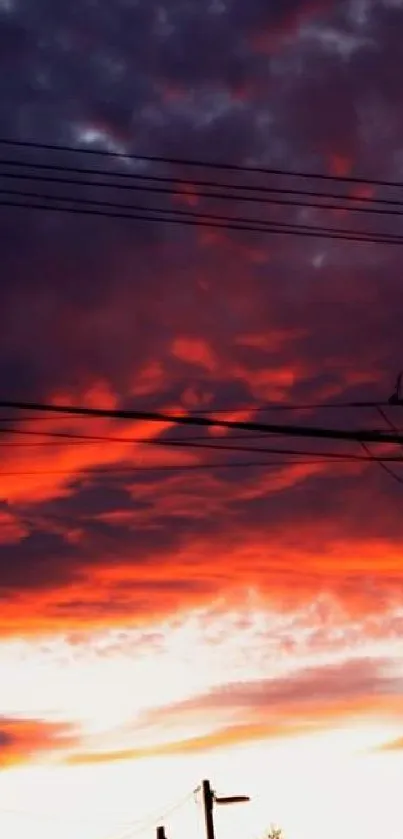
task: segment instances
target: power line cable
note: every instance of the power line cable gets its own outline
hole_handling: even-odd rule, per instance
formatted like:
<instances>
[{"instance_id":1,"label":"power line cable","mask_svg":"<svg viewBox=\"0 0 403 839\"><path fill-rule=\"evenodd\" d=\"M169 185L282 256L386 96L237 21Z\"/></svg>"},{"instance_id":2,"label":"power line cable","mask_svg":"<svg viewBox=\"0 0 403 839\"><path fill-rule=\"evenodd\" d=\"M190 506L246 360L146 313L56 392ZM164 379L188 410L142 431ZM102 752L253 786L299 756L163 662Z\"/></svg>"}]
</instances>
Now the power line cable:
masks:
<instances>
[{"instance_id":1,"label":"power line cable","mask_svg":"<svg viewBox=\"0 0 403 839\"><path fill-rule=\"evenodd\" d=\"M112 817L111 818L106 814L99 815L98 817L90 817L92 818L81 816L76 818L69 816L64 813L59 813L39 812L32 810L0 807L0 813L15 815L31 818L36 818L45 820L60 821L75 824L99 823L100 822L109 821L115 824L129 827L142 821L139 819L135 821L123 820Z\"/></svg>"},{"instance_id":2,"label":"power line cable","mask_svg":"<svg viewBox=\"0 0 403 839\"><path fill-rule=\"evenodd\" d=\"M269 198L262 195L239 195L226 192L210 192L198 191L197 197L239 203L254 203L286 207L293 207L323 210L331 210L391 216L403 216L403 210L403 202L397 202L373 199L374 204L385 203L399 205L402 209L387 209L382 207L368 206L363 207L324 203L324 201L316 202L292 198L285 200L274 196L281 194L294 194L279 188L272 190L273 195ZM87 181L79 179L41 175L21 174L13 172L4 172L0 170L1 177L21 181L47 182L53 184L94 188L110 188L120 190L138 191L153 194L166 195L172 197L178 194L174 187L179 183L173 180L171 188L159 186L142 185L146 177L152 181L159 180L151 176L143 176L140 183L140 176L136 175L137 183L115 183L108 181ZM321 193L294 192L300 195L309 195L326 200L327 196ZM334 200L352 200L350 196L329 197ZM32 168L36 165L39 169L44 168L37 164L32 164ZM215 189L219 189L222 185L216 184ZM68 171L62 167L58 168L63 171ZM113 176L106 172L102 175ZM77 168L77 172L86 172ZM355 199L357 203L360 199Z\"/></svg>"},{"instance_id":3,"label":"power line cable","mask_svg":"<svg viewBox=\"0 0 403 839\"><path fill-rule=\"evenodd\" d=\"M159 446L171 448L191 448L224 451L265 454L277 454L301 457L320 457L332 459L342 459L361 460L360 456L353 453L347 453L315 451L302 451L294 449L260 447L248 445L231 445L231 437L230 443L217 441L211 442L205 440L197 441L190 439L176 440L149 438L124 438L101 435L81 435L68 432L24 430L16 429L4 429L0 428L0 434L3 432L11 435L55 437L71 442L85 444L89 442L97 443L104 442L115 444L121 444ZM267 439L268 435L259 434L258 439ZM48 439L44 439L43 444L49 444Z\"/></svg>"},{"instance_id":4,"label":"power line cable","mask_svg":"<svg viewBox=\"0 0 403 839\"><path fill-rule=\"evenodd\" d=\"M371 457L372 461L378 465L389 476L399 484L403 484L403 479L381 459L373 453L365 443L361 443L361 446L366 453ZM389 419L388 415L384 412L381 406L376 406L377 411L390 430L397 433L397 429L393 422ZM402 462L402 458L400 455L399 461Z\"/></svg>"},{"instance_id":5,"label":"power line cable","mask_svg":"<svg viewBox=\"0 0 403 839\"><path fill-rule=\"evenodd\" d=\"M233 216L173 207L170 208L129 204L74 196L0 188L0 195L10 195L23 198L58 202L62 201L78 206L101 207L109 209L139 212L171 214L178 218L182 217L200 219L206 221L220 221L231 224L264 225L275 226L276 228L288 230L293 227L294 223L244 216ZM377 236L401 243L402 236L385 232L373 232L361 229L355 230L344 228L330 228L326 226L311 225L298 223L298 230L304 230L317 233L333 233L342 236L353 236L372 237Z\"/></svg>"},{"instance_id":6,"label":"power line cable","mask_svg":"<svg viewBox=\"0 0 403 839\"><path fill-rule=\"evenodd\" d=\"M247 453L266 454L285 454L291 457L305 457L310 456L332 460L340 460L357 461L365 459L363 457L352 453L290 450L279 448L263 448L251 446L205 445L187 444L185 440L182 444L168 441L139 440L140 445L160 446L166 448L201 449ZM60 447L61 443L57 441L44 441L40 442L20 442L14 443L0 442L0 449L6 449L7 448L24 450L32 448L46 448L56 446ZM84 441L81 445L79 441L66 441L65 445L69 447L73 446L79 448L84 447L89 444ZM383 460L390 460L393 462L400 462L401 456L397 457L385 456Z\"/></svg>"},{"instance_id":7,"label":"power line cable","mask_svg":"<svg viewBox=\"0 0 403 839\"><path fill-rule=\"evenodd\" d=\"M396 432L400 431L399 430L396 425L392 422L390 418L383 409L382 405L377 405L376 408L379 414L391 431Z\"/></svg>"},{"instance_id":8,"label":"power line cable","mask_svg":"<svg viewBox=\"0 0 403 839\"><path fill-rule=\"evenodd\" d=\"M323 461L338 461L343 462L368 461L367 457L347 452L336 452L265 447L232 445L225 443L210 443L181 440L164 440L145 438L126 438L122 439L104 436L100 437L83 436L83 440L77 435L61 434L62 442L45 439L44 441L33 443L19 442L14 444L0 441L0 445L18 448L24 448L32 446L64 445L86 445L90 442L107 442L113 444L127 443L170 448L193 449L193 448L220 451L240 452L251 454L285 455L299 459L294 461L290 460L285 462L292 463L301 463L300 458L316 458L315 462L319 463ZM59 437L58 432L15 431L16 434L28 435L32 434L46 437L55 435ZM402 457L383 456L382 461L400 462ZM265 434L258 434L259 439L268 438ZM15 433L6 429L5 433ZM274 465L281 461L272 461Z\"/></svg>"},{"instance_id":9,"label":"power line cable","mask_svg":"<svg viewBox=\"0 0 403 839\"><path fill-rule=\"evenodd\" d=\"M162 811L157 812L155 811L143 819L140 825L134 827L134 829L126 831L117 835L115 834L107 838L110 839L129 839L140 834L161 822L174 812L184 806L192 797L195 793L195 790L192 791L169 807Z\"/></svg>"},{"instance_id":10,"label":"power line cable","mask_svg":"<svg viewBox=\"0 0 403 839\"><path fill-rule=\"evenodd\" d=\"M96 217L123 219L141 222L159 223L211 229L234 230L239 231L315 238L371 244L381 244L402 246L403 238L387 238L390 234L365 236L352 234L347 236L338 234L331 229L327 232L301 229L297 224L290 224L289 229L281 228L274 223L270 226L243 225L234 223L222 223L211 221L199 221L188 218L181 218L148 216L143 214L131 214L91 209L43 204L24 203L1 199L0 207L9 208L18 208L24 210L37 210L49 212L57 212Z\"/></svg>"},{"instance_id":11,"label":"power line cable","mask_svg":"<svg viewBox=\"0 0 403 839\"><path fill-rule=\"evenodd\" d=\"M187 464L169 464L140 466L102 467L80 466L76 468L64 469L14 470L0 471L0 478L23 477L70 476L72 481L77 481L83 476L97 477L99 475L109 475L113 476L142 473L180 473L228 469L250 469L254 468L275 469L282 467L336 465L350 466L359 463L370 464L375 461L381 463L401 463L401 459L397 457L377 457L371 453L366 456L353 458L349 457L341 458L336 461L328 458L311 458L296 460L286 459L246 461L218 461L205 463Z\"/></svg>"},{"instance_id":12,"label":"power line cable","mask_svg":"<svg viewBox=\"0 0 403 839\"><path fill-rule=\"evenodd\" d=\"M399 484L403 485L403 479L396 473L379 457L373 453L369 447L364 441L360 441L361 445L363 449L368 455L371 460L375 463L394 480ZM398 459L401 461L401 458Z\"/></svg>"},{"instance_id":13,"label":"power line cable","mask_svg":"<svg viewBox=\"0 0 403 839\"><path fill-rule=\"evenodd\" d=\"M273 411L279 412L312 410L333 409L373 409L391 407L391 403L387 401L347 401L345 402L325 402L303 403L268 403L265 405L254 405L250 404L240 405L236 404L230 407L225 407L212 405L208 408L203 409L201 408L193 409L185 407L187 414L203 415L224 414L228 413L249 412L259 413ZM23 417L25 421L48 422L53 422L56 417L50 417L46 415L40 416L35 415ZM0 422L6 422L15 423L17 416L7 416L5 417L0 417ZM79 416L69 415L68 421L83 419ZM62 421L68 419L62 417L57 417ZM403 406L403 401L400 406Z\"/></svg>"},{"instance_id":14,"label":"power line cable","mask_svg":"<svg viewBox=\"0 0 403 839\"><path fill-rule=\"evenodd\" d=\"M268 452L272 451L266 447L260 450L252 446L240 447L230 445L226 442L222 443L219 438L216 442L210 438L186 438L182 440L178 440L138 437L116 437L104 435L88 435L71 432L44 431L2 428L0 426L0 434L22 437L43 437L47 439L39 441L36 445L61 445L62 442L67 441L69 445L74 444L86 445L91 443L96 444L102 442L119 445L123 444L134 445L138 444L156 446L194 448L205 448L209 449L260 452ZM260 439L266 439L272 435L262 434L250 435L247 439L253 440ZM6 446L13 445L9 440L2 440L0 436L0 445ZM33 444L19 441L12 447L32 445ZM284 450L273 449L273 452L288 453ZM246 439L241 436L235 438L237 442ZM58 439L49 441L49 437ZM234 440L231 436L230 443Z\"/></svg>"},{"instance_id":15,"label":"power line cable","mask_svg":"<svg viewBox=\"0 0 403 839\"><path fill-rule=\"evenodd\" d=\"M189 414L196 413L201 415L205 414L236 413L234 412L248 411L257 413L273 411L279 412L312 410L333 409L369 409L381 407L390 407L390 403L382 401L349 401L351 402L305 403L276 403L256 406L250 405L237 405L227 408L210 406L208 409L187 410Z\"/></svg>"},{"instance_id":16,"label":"power line cable","mask_svg":"<svg viewBox=\"0 0 403 839\"><path fill-rule=\"evenodd\" d=\"M392 206L403 207L402 200L365 195L361 196L312 190L248 184L241 184L230 182L200 180L192 178L187 180L181 177L116 171L111 171L104 168L86 168L61 164L41 163L2 158L0 162L0 167L10 166L25 170L53 172L105 177L118 180L103 182L93 181L73 180L62 178L35 177L29 173L5 172L0 169L0 173L3 177L21 180L37 180L87 186L96 186L121 189L134 189L142 183L146 184L155 183L168 184L172 187L167 193L176 195L180 186L186 190L190 186L200 188L233 190L236 194L228 196L224 196L236 201L251 200L255 199L242 194L251 192L261 195L267 195L274 196L279 195L302 196L309 198L319 198L324 200L345 201L354 204ZM222 198L223 196L208 192L207 194L197 193L197 197L212 197ZM355 208L348 206L344 207L337 204L331 209L345 209L349 211ZM122 182L130 182L128 186L123 186Z\"/></svg>"},{"instance_id":17,"label":"power line cable","mask_svg":"<svg viewBox=\"0 0 403 839\"><path fill-rule=\"evenodd\" d=\"M138 444L154 444L149 438L126 438L99 437L95 436L93 440L90 435L84 435L82 440L77 434L77 438L67 439L66 444L70 446L84 447L90 445L92 441L95 445L102 440L118 445L121 443L129 445L127 446ZM28 441L22 440L14 441L4 440L0 438L0 448L16 448L47 447L60 446L64 443L58 439ZM182 440L165 440L157 441L158 445L184 445L190 447L194 444L206 442L208 445L216 438L201 436L187 437ZM244 435L230 435L224 439L230 442L241 442L251 440L267 439L269 435L265 434L246 434ZM0 428L0 435L15 432ZM21 435L28 434L31 432L17 429L16 432ZM42 435L52 434L52 432L37 432L38 435ZM217 438L217 447L220 448L220 438ZM270 439L279 437L277 435L270 435Z\"/></svg>"},{"instance_id":18,"label":"power line cable","mask_svg":"<svg viewBox=\"0 0 403 839\"><path fill-rule=\"evenodd\" d=\"M189 167L194 167L215 170L231 171L240 173L272 175L284 177L293 177L341 183L361 184L385 187L399 188L403 187L403 183L382 179L376 179L363 176L338 176L326 173L318 173L261 166L247 166L239 164L173 157L165 155L155 155L125 152L117 152L109 150L74 146L66 144L55 144L29 140L21 140L2 137L0 141L1 145L11 147L89 155L121 160L142 161Z\"/></svg>"},{"instance_id":19,"label":"power line cable","mask_svg":"<svg viewBox=\"0 0 403 839\"><path fill-rule=\"evenodd\" d=\"M391 421L389 417L386 413L381 406L377 406L377 411L388 427L392 432L397 432L398 430L395 424ZM402 478L398 475L383 462L378 460L377 458L377 462L381 468L389 474L393 479L399 483L403 484ZM403 459L402 456L400 456L400 463Z\"/></svg>"},{"instance_id":20,"label":"power line cable","mask_svg":"<svg viewBox=\"0 0 403 839\"><path fill-rule=\"evenodd\" d=\"M0 403L0 409L47 412L54 414L67 414L149 422L158 423L213 428L223 428L272 434L273 433L290 436L313 438L399 444L403 444L403 436L395 433L388 433L372 429L343 430L331 428L295 425L273 424L259 422L219 419L205 416L181 415L155 411L145 411L121 409L116 410L83 406L58 405L2 399Z\"/></svg>"},{"instance_id":21,"label":"power line cable","mask_svg":"<svg viewBox=\"0 0 403 839\"><path fill-rule=\"evenodd\" d=\"M289 459L272 461L239 461L187 464L140 466L131 466L110 468L78 466L75 472L74 467L69 469L31 470L0 471L0 478L60 476L70 476L72 481L77 481L82 476L113 475L145 473L180 473L226 469L240 469L265 468L274 469L280 467L302 465L310 466L331 463L335 466L335 461L320 458L294 461ZM346 458L336 462L350 465L358 461ZM373 458L363 458L361 462L372 462Z\"/></svg>"}]
</instances>

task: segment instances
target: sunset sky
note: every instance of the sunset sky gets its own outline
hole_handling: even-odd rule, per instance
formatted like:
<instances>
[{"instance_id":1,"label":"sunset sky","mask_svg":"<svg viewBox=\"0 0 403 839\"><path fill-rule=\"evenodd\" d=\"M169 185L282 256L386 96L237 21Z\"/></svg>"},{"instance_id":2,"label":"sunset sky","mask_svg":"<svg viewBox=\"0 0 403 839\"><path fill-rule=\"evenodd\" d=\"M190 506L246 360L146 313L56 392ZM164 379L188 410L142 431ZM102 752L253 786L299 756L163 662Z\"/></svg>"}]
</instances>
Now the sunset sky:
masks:
<instances>
[{"instance_id":1,"label":"sunset sky","mask_svg":"<svg viewBox=\"0 0 403 839\"><path fill-rule=\"evenodd\" d=\"M321 450L366 456L357 443L252 438L243 432L175 428L169 423L0 411L0 835L14 839L127 839L152 836L162 818L169 839L203 839L203 815L197 786L206 777L221 795L249 794L251 803L216 810L217 839L261 839L272 824L281 825L287 839L402 837L403 700L403 486L374 462L331 460L313 456ZM399 216L267 204L205 200L196 181L308 190L354 197L358 210L374 199L403 202L402 189L374 186L375 179L403 183L403 3L398 0L58 0L0 0L0 216L1 262L0 399L107 408L206 413L227 418L342 428L388 428L377 410L323 407L329 403L388 400L403 362L402 249L394 245L167 224L1 206L7 190L19 190L22 205L42 193L130 204L302 224L401 235ZM343 181L234 172L127 157L141 155L331 175ZM171 178L167 194L96 187L95 168L117 175ZM297 448L305 457L155 445L164 440L191 441L202 443ZM33 179L44 165L86 169L68 186ZM114 153L112 157L3 144L9 139ZM403 428L401 408L387 409L386 421ZM274 412L269 406L318 404L319 408Z\"/></svg>"}]
</instances>

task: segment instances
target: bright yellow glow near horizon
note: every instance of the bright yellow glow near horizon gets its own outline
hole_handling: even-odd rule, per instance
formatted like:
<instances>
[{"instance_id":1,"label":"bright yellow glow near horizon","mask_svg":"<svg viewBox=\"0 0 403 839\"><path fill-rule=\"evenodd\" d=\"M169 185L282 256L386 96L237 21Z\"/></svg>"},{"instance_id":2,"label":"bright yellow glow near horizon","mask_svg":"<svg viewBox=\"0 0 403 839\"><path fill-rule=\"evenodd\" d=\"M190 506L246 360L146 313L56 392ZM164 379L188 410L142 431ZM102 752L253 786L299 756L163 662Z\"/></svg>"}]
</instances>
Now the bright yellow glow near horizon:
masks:
<instances>
[{"instance_id":1,"label":"bright yellow glow near horizon","mask_svg":"<svg viewBox=\"0 0 403 839\"><path fill-rule=\"evenodd\" d=\"M381 829L391 837L400 837L403 824L400 805L400 792L403 752L380 752L377 747L401 737L400 711L376 713L326 717L320 704L320 669L351 661L354 674L355 658L361 662L388 654L395 664L401 661L401 644L368 636L358 643L352 641L346 624L343 645L309 646L302 613L290 619L258 610L254 605L243 613L196 613L148 631L111 631L83 638L58 637L0 643L1 714L5 718L42 720L46 723L69 724L78 740L60 751L47 748L30 763L6 767L0 774L0 834L10 839L68 839L119 839L154 836L158 815L192 791L207 776L220 794L250 794L251 803L216 809L217 839L259 839L273 822L283 827L287 839L352 839L365 834L366 839L378 839ZM256 720L269 723L272 706L259 692L259 683L287 685L287 679L313 668L319 680L310 697L322 713L321 728L291 735L234 742L227 747L183 750L169 756L107 761L108 753L191 739L246 719L253 720L253 707L239 707L255 689ZM203 819L200 804L191 797L165 819L168 839L202 839ZM66 765L66 757L100 751L107 755L104 763ZM291 630L299 640L297 651L286 652L272 642ZM342 674L337 684L325 682L326 691L348 696L349 684L341 684ZM284 693L290 719L299 712L298 698ZM221 691L224 684L232 684L239 697ZM219 698L211 708L206 698L212 693Z\"/></svg>"},{"instance_id":2,"label":"bright yellow glow near horizon","mask_svg":"<svg viewBox=\"0 0 403 839\"><path fill-rule=\"evenodd\" d=\"M128 831L125 821L146 819L149 814L157 815L191 791L199 777L209 776L221 793L250 793L252 803L216 809L217 836L221 839L256 839L274 822L282 825L289 839L318 839L325 834L328 839L336 839L342 831L346 837L363 834L373 839L381 829L397 839L402 823L400 812L400 791L403 762L400 756L351 756L346 748L349 739L355 746L380 742L382 731L365 731L357 738L357 732L345 730L344 735L344 750L340 748L340 732L337 737L307 738L302 741L254 746L188 759L158 760L71 769L44 767L4 772L0 778L0 823L3 835L13 839L21 839L28 833L34 839L50 839L56 834L61 839L103 839L122 836ZM192 798L165 819L167 833L171 838L183 839L191 833L193 839L200 839L203 830L202 809ZM155 824L146 823L138 834L134 825L133 835L155 836Z\"/></svg>"}]
</instances>

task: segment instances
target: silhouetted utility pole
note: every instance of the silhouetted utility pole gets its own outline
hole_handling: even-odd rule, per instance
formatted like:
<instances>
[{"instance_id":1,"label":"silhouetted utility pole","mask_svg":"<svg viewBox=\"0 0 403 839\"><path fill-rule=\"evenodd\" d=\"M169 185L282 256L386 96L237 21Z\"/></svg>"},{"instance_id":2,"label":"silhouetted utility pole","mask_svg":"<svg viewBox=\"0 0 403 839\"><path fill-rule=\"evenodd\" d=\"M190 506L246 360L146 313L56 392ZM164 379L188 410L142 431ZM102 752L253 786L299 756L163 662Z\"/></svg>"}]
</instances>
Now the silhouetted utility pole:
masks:
<instances>
[{"instance_id":1,"label":"silhouetted utility pole","mask_svg":"<svg viewBox=\"0 0 403 839\"><path fill-rule=\"evenodd\" d=\"M158 826L156 832L156 839L166 839L165 829L164 826Z\"/></svg>"},{"instance_id":2,"label":"silhouetted utility pole","mask_svg":"<svg viewBox=\"0 0 403 839\"><path fill-rule=\"evenodd\" d=\"M214 803L217 804L228 804L246 802L250 800L248 796L240 796L218 797L212 789L209 781L205 779L202 783L202 791L205 819L206 835L206 839L215 839L213 812Z\"/></svg>"},{"instance_id":3,"label":"silhouetted utility pole","mask_svg":"<svg viewBox=\"0 0 403 839\"><path fill-rule=\"evenodd\" d=\"M204 809L206 832L206 839L215 839L213 815L213 808L214 794L211 788L209 780L203 780L202 785L203 803Z\"/></svg>"}]
</instances>

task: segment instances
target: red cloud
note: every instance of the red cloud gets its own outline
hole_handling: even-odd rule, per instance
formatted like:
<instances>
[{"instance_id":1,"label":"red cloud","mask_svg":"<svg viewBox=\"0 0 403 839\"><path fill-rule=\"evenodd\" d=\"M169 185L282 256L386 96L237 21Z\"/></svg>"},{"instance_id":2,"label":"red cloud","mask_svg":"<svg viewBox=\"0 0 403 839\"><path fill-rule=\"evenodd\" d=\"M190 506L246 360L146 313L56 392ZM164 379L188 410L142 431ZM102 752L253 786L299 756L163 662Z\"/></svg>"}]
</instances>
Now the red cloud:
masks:
<instances>
[{"instance_id":1,"label":"red cloud","mask_svg":"<svg viewBox=\"0 0 403 839\"><path fill-rule=\"evenodd\" d=\"M349 610L357 611L387 608L402 577L399 525L382 504L369 522L364 514L373 489L370 480L358 495L354 488L362 473L378 478L374 467L334 465L321 463L242 471L235 481L225 472L186 473L151 477L139 482L135 476L118 480L118 505L105 503L94 478L83 482L76 501L74 492L62 500L66 513L61 519L45 509L35 517L36 528L15 545L5 546L1 581L4 594L0 622L1 632L41 631L71 625L88 627L152 620L179 609L187 609L219 596L235 601L252 585L276 608L294 608L326 591L341 599ZM337 518L326 506L320 517L312 522L310 494L314 493L315 503L321 503L321 480L326 486L339 479L342 483L342 502ZM381 534L387 524L389 536Z\"/></svg>"},{"instance_id":2,"label":"red cloud","mask_svg":"<svg viewBox=\"0 0 403 839\"><path fill-rule=\"evenodd\" d=\"M172 349L172 353L175 357L184 362L190 364L199 365L212 373L217 367L217 361L211 348L206 340L202 338L188 337L184 336L175 338Z\"/></svg>"}]
</instances>

